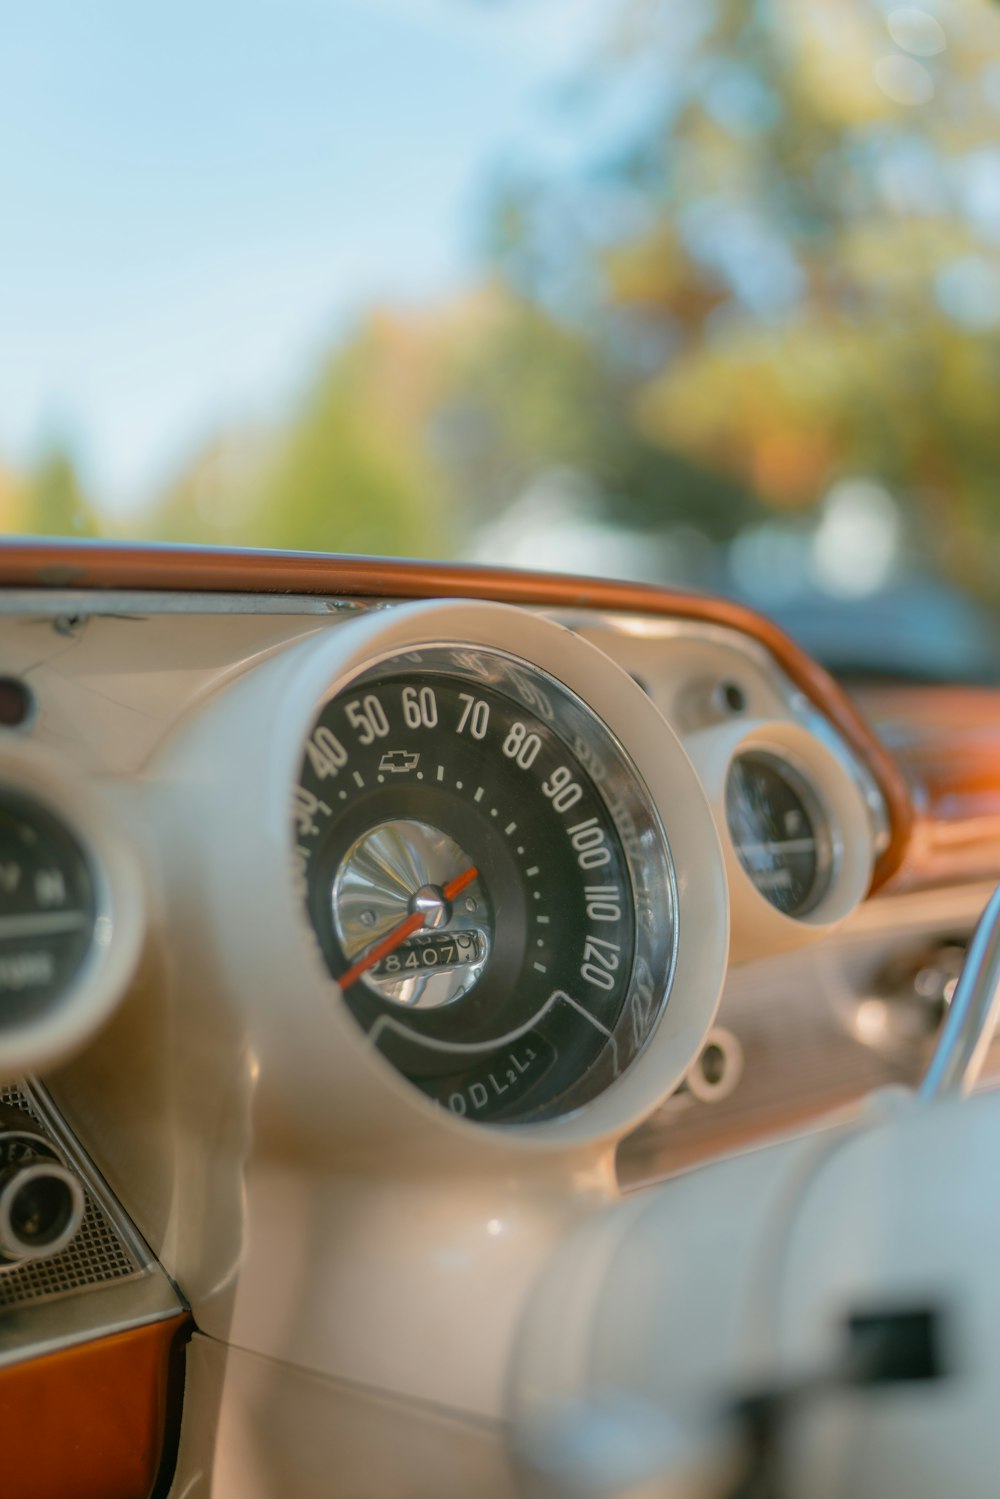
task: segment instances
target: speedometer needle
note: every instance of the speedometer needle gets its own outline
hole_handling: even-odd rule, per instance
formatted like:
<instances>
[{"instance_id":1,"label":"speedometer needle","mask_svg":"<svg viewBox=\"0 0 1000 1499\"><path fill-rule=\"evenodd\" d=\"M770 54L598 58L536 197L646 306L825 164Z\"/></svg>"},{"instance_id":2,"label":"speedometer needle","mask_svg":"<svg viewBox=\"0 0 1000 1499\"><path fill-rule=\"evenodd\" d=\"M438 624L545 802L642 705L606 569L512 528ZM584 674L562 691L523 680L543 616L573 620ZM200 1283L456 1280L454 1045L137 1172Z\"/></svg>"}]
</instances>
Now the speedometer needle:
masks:
<instances>
[{"instance_id":1,"label":"speedometer needle","mask_svg":"<svg viewBox=\"0 0 1000 1499\"><path fill-rule=\"evenodd\" d=\"M426 923L427 913L418 910L402 921L352 965L338 980L341 990L349 988L356 980L423 927ZM443 886L441 893L444 900L451 902L478 877L478 868L472 866Z\"/></svg>"}]
</instances>

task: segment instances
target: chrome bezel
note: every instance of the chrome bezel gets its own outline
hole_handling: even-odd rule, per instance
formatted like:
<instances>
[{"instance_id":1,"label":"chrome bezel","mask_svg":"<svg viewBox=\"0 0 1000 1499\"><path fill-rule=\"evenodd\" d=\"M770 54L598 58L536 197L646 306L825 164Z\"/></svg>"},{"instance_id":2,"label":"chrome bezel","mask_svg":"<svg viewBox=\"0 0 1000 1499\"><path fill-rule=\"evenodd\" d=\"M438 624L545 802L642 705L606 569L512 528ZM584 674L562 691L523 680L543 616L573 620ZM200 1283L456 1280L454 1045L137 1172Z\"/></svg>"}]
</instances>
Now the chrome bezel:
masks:
<instances>
[{"instance_id":1,"label":"chrome bezel","mask_svg":"<svg viewBox=\"0 0 1000 1499\"><path fill-rule=\"evenodd\" d=\"M621 841L630 887L636 936L626 991L615 1023L609 1032L601 1055L573 1085L558 1096L551 1109L527 1111L528 1120L569 1117L620 1078L646 1048L668 1004L676 967L678 938L677 883L668 837L655 801L634 762L610 727L573 689L539 665L502 648L452 640L441 640L378 653L343 676L317 706L311 728L328 704L345 692L414 669L465 681L475 681L508 698L542 719L578 759L599 791ZM474 1058L514 1039L538 1020L539 1012L514 1031L479 1044L432 1041L409 1030L403 1009L399 1016L385 1017L378 1034L390 1027L407 1031L407 1039L429 1049ZM584 1005L563 991L553 991L545 1007L564 1001L591 1020ZM369 1038L374 1046L378 1038L374 1026ZM519 1124L516 1116L504 1124Z\"/></svg>"},{"instance_id":2,"label":"chrome bezel","mask_svg":"<svg viewBox=\"0 0 1000 1499\"><path fill-rule=\"evenodd\" d=\"M91 945L72 976L59 991L35 1005L28 1003L9 1009L0 1022L0 1080L8 1080L30 1070L52 1065L74 1050L105 1021L124 996L138 961L145 930L145 889L140 866L102 789L52 750L34 742L30 734L0 745L0 798L6 793L38 805L47 816L62 824L86 862L93 889L93 912Z\"/></svg>"},{"instance_id":3,"label":"chrome bezel","mask_svg":"<svg viewBox=\"0 0 1000 1499\"><path fill-rule=\"evenodd\" d=\"M842 839L833 815L815 782L799 761L784 748L761 741L742 748L733 756L727 769L724 793L727 831L741 867L760 895L777 911L791 920L802 920L817 910L829 892L836 879L842 856ZM804 900L792 909L784 909L761 887L744 858L730 819L730 792L734 771L747 760L763 761L792 791L805 808L816 844L816 865L810 889Z\"/></svg>"}]
</instances>

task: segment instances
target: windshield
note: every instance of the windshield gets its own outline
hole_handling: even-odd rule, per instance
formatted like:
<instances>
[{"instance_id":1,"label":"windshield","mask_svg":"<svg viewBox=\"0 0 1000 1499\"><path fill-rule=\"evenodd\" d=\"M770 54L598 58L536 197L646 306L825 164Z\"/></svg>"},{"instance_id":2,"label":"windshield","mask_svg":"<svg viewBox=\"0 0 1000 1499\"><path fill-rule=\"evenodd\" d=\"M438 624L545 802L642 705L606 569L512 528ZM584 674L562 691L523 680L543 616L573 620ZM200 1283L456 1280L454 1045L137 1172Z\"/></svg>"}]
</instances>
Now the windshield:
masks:
<instances>
[{"instance_id":1,"label":"windshield","mask_svg":"<svg viewBox=\"0 0 1000 1499\"><path fill-rule=\"evenodd\" d=\"M74 6L64 1L11 14L0 64L0 177L4 206L0 404L0 520L5 530L468 559L623 576L730 593L772 614L843 674L994 679L1000 659L997 631L1000 438L1000 9L984 0L700 0L295 0L283 5Z\"/></svg>"}]
</instances>

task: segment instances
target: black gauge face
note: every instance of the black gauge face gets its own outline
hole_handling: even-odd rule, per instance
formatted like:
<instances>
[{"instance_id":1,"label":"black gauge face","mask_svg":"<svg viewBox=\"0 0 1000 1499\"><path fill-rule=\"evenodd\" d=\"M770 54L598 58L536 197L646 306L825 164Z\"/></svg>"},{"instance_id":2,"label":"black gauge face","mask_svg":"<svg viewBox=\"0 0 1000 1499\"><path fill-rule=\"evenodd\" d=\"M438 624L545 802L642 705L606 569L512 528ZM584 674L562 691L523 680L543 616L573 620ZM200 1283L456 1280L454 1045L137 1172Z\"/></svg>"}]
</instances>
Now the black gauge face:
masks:
<instances>
[{"instance_id":1,"label":"black gauge face","mask_svg":"<svg viewBox=\"0 0 1000 1499\"><path fill-rule=\"evenodd\" d=\"M761 751L748 751L734 760L727 779L726 808L728 826L739 861L758 890L776 909L792 917L802 917L815 908L829 887L832 870L832 840L829 822L817 796L803 775L777 755Z\"/></svg>"},{"instance_id":2,"label":"black gauge face","mask_svg":"<svg viewBox=\"0 0 1000 1499\"><path fill-rule=\"evenodd\" d=\"M674 952L673 887L666 842L646 790L612 736L577 698L535 669L496 653L441 646L385 662L348 686L326 705L308 741L295 803L296 866L310 920L330 970L358 1022L396 1068L439 1104L466 1118L507 1122L565 1112L597 1093L625 1068L649 1038L666 998Z\"/></svg>"},{"instance_id":3,"label":"black gauge face","mask_svg":"<svg viewBox=\"0 0 1000 1499\"><path fill-rule=\"evenodd\" d=\"M96 914L93 883L85 856L66 826L33 800L0 787L0 1019L13 1019L55 998L73 982L90 951L94 938Z\"/></svg>"}]
</instances>

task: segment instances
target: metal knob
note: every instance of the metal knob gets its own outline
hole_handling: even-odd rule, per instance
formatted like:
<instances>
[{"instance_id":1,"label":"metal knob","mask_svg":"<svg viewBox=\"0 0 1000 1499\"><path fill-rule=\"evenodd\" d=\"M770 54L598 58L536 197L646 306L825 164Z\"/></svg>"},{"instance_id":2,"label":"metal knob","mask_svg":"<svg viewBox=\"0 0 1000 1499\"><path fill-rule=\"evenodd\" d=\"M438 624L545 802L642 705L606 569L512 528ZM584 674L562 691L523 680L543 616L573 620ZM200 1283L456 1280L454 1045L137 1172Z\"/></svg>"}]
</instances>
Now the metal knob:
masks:
<instances>
[{"instance_id":1,"label":"metal knob","mask_svg":"<svg viewBox=\"0 0 1000 1499\"><path fill-rule=\"evenodd\" d=\"M33 1122L19 1111L0 1106L0 1263L20 1263L56 1255L72 1241L82 1224L85 1208L83 1189L76 1175L63 1164L49 1140L34 1129Z\"/></svg>"}]
</instances>

